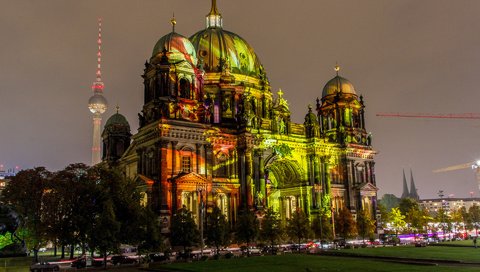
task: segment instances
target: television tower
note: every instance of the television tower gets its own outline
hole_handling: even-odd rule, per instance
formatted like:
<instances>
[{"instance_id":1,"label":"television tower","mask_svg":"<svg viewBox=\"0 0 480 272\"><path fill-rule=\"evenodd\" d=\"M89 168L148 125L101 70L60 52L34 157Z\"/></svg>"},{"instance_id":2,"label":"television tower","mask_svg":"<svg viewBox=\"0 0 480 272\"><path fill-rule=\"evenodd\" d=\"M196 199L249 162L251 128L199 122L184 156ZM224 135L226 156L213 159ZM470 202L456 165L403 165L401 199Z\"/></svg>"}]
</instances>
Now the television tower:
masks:
<instances>
[{"instance_id":1,"label":"television tower","mask_svg":"<svg viewBox=\"0 0 480 272\"><path fill-rule=\"evenodd\" d=\"M93 134L92 157L92 165L98 164L101 160L101 123L102 119L101 115L107 110L107 101L103 95L104 84L101 78L101 44L102 46L101 31L102 21L100 17L98 20L98 36L97 43L98 47L97 58L97 62L96 81L92 84L93 96L89 98L88 107L93 116Z\"/></svg>"}]
</instances>

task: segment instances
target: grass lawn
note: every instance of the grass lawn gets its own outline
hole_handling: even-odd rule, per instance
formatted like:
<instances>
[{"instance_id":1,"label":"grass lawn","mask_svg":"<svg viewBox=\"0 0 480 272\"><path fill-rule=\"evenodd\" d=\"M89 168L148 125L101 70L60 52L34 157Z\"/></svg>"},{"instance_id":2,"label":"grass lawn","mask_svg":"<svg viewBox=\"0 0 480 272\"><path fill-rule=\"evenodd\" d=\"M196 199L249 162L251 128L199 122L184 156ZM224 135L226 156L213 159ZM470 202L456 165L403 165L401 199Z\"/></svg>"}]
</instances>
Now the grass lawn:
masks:
<instances>
[{"instance_id":1,"label":"grass lawn","mask_svg":"<svg viewBox=\"0 0 480 272\"><path fill-rule=\"evenodd\" d=\"M461 246L474 247L473 240L462 240L458 241L455 241L441 242L436 245L445 246L450 246L448 245L457 246ZM480 247L480 240L478 241L477 242L477 246Z\"/></svg>"},{"instance_id":2,"label":"grass lawn","mask_svg":"<svg viewBox=\"0 0 480 272\"><path fill-rule=\"evenodd\" d=\"M255 257L203 261L188 263L180 263L164 265L157 265L150 268L156 268L160 271L214 271L231 272L235 271L276 272L288 272L293 271L297 272L318 271L408 271L412 272L419 271L473 271L479 271L479 267L460 267L438 266L430 266L403 264L356 258L336 257L315 255L293 254L275 256L263 256Z\"/></svg>"},{"instance_id":3,"label":"grass lawn","mask_svg":"<svg viewBox=\"0 0 480 272\"><path fill-rule=\"evenodd\" d=\"M15 257L9 258L11 257L7 258L0 258L0 272L8 271L9 272L14 272L18 271L20 272L29 271L29 268L32 262L32 258L28 257Z\"/></svg>"},{"instance_id":4,"label":"grass lawn","mask_svg":"<svg viewBox=\"0 0 480 272\"><path fill-rule=\"evenodd\" d=\"M367 248L345 249L338 252L350 253L367 256L377 256L398 257L422 259L451 260L455 260L471 262L480 262L480 247L476 249L472 247L458 247L438 246L416 247L410 245L406 246L388 247Z\"/></svg>"}]
</instances>

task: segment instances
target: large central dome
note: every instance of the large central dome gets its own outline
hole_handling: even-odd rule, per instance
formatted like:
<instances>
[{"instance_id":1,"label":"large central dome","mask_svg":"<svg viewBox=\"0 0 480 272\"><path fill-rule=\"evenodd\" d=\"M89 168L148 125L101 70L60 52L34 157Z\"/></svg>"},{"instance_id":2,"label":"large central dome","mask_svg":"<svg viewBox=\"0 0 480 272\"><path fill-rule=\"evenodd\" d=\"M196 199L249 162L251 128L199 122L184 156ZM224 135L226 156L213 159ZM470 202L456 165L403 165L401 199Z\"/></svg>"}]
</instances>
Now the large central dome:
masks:
<instances>
[{"instance_id":1,"label":"large central dome","mask_svg":"<svg viewBox=\"0 0 480 272\"><path fill-rule=\"evenodd\" d=\"M200 31L189 38L195 48L197 53L198 59L203 61L205 72L221 72L222 61L226 61L232 73L246 75L256 77L260 74L261 65L254 51L246 41L236 34L225 30L219 27L211 27Z\"/></svg>"},{"instance_id":2,"label":"large central dome","mask_svg":"<svg viewBox=\"0 0 480 272\"><path fill-rule=\"evenodd\" d=\"M260 61L252 48L245 40L238 35L229 31L223 30L223 20L221 15L218 11L216 5L216 1L212 1L212 5L210 13L206 17L206 29L199 31L189 38L196 50L198 60L203 62L205 71L215 73L221 71L225 63L232 73L250 76L259 78L262 69Z\"/></svg>"}]
</instances>

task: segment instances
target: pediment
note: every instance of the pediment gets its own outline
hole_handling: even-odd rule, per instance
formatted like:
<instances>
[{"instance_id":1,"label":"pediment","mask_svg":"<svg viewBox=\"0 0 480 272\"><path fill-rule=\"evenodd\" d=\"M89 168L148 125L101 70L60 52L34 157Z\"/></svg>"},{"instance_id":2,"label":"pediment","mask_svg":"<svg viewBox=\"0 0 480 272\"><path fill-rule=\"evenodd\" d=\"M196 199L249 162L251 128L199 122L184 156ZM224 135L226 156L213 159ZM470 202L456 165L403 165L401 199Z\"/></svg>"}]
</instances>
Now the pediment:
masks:
<instances>
[{"instance_id":1,"label":"pediment","mask_svg":"<svg viewBox=\"0 0 480 272\"><path fill-rule=\"evenodd\" d=\"M189 172L191 173L182 173L170 179L171 182L179 184L184 183L206 184L208 180L204 177L203 176L193 172Z\"/></svg>"},{"instance_id":2,"label":"pediment","mask_svg":"<svg viewBox=\"0 0 480 272\"><path fill-rule=\"evenodd\" d=\"M144 185L151 186L154 182L154 180L147 177L139 173L135 179L137 185L142 186L146 186Z\"/></svg>"},{"instance_id":3,"label":"pediment","mask_svg":"<svg viewBox=\"0 0 480 272\"><path fill-rule=\"evenodd\" d=\"M356 186L356 187L359 191L366 192L377 192L379 189L377 187L370 183L363 183Z\"/></svg>"}]
</instances>

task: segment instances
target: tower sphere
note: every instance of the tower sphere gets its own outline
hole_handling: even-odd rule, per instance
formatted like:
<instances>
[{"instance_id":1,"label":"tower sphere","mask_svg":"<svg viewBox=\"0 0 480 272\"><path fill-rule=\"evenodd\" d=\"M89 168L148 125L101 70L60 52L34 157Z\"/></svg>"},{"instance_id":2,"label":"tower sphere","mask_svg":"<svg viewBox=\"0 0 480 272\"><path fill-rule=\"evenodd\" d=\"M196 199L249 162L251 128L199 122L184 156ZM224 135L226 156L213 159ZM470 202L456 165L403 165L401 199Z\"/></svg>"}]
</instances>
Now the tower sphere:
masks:
<instances>
[{"instance_id":1,"label":"tower sphere","mask_svg":"<svg viewBox=\"0 0 480 272\"><path fill-rule=\"evenodd\" d=\"M102 114L106 111L107 107L107 100L101 94L97 93L96 93L91 97L90 98L88 104L89 110L94 114Z\"/></svg>"}]
</instances>

